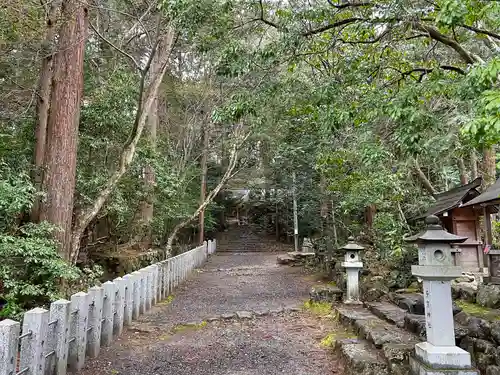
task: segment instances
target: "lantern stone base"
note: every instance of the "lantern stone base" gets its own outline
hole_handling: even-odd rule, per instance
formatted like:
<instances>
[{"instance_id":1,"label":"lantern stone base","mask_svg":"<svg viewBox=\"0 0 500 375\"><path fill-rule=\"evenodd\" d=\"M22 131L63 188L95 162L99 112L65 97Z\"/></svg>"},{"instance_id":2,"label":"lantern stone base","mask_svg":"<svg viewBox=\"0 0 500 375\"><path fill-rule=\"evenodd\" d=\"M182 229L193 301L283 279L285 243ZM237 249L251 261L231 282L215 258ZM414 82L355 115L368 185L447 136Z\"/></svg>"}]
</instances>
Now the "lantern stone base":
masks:
<instances>
[{"instance_id":1,"label":"lantern stone base","mask_svg":"<svg viewBox=\"0 0 500 375\"><path fill-rule=\"evenodd\" d=\"M443 347L439 346L435 346L427 342L423 342L415 345L415 355L410 358L410 365L414 375L479 375L478 371L472 368L470 355L467 351L455 346Z\"/></svg>"}]
</instances>

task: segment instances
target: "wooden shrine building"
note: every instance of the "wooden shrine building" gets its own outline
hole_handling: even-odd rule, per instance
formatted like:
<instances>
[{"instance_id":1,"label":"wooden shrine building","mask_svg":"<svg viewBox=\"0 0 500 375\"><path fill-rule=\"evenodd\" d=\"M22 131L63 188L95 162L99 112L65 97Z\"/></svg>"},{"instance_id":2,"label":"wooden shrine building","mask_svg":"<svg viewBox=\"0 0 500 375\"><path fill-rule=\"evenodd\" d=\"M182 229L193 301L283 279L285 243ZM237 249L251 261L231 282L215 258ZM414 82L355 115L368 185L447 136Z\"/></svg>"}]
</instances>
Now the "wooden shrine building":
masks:
<instances>
[{"instance_id":1,"label":"wooden shrine building","mask_svg":"<svg viewBox=\"0 0 500 375\"><path fill-rule=\"evenodd\" d=\"M481 184L481 178L478 178L469 183L435 195L436 202L423 214L415 219L417 220L422 219L430 215L435 215L439 217L443 226L447 231L456 235L468 237L466 241L457 246L454 252L455 260L455 264L461 266L465 271L472 272L483 272L484 264L483 248L480 236L479 216L482 214L476 210L471 205L467 206L468 203L481 195L477 189Z\"/></svg>"},{"instance_id":2,"label":"wooden shrine building","mask_svg":"<svg viewBox=\"0 0 500 375\"><path fill-rule=\"evenodd\" d=\"M497 284L500 284L500 249L493 249L493 239L491 221L491 214L498 213L500 204L500 177L495 183L478 196L469 201L463 205L463 208L468 209L473 208L478 215L484 215L483 225L484 223L484 237L486 260L487 270L489 277L485 278L485 281Z\"/></svg>"}]
</instances>

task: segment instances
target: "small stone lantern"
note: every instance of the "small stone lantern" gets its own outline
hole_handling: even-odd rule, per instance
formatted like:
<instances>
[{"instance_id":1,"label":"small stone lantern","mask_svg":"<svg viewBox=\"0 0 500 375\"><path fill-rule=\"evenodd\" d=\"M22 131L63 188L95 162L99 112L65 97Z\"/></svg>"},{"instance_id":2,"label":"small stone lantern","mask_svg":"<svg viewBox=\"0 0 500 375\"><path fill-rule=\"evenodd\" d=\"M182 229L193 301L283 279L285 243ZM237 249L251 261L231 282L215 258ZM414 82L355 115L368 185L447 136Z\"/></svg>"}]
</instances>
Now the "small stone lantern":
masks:
<instances>
[{"instance_id":1,"label":"small stone lantern","mask_svg":"<svg viewBox=\"0 0 500 375\"><path fill-rule=\"evenodd\" d=\"M417 375L437 374L462 375L479 375L478 371L472 368L470 354L455 345L455 338L451 291L451 280L461 276L462 270L460 266L455 266L452 251L452 243L462 243L468 238L454 235L442 229L437 216L430 216L425 219L427 227L424 231L416 235L406 238L406 241L418 244L419 264L412 266L412 274L423 280L424 301L425 305L426 333L427 341L415 345L415 356L410 358L410 363L413 373Z\"/></svg>"},{"instance_id":2,"label":"small stone lantern","mask_svg":"<svg viewBox=\"0 0 500 375\"><path fill-rule=\"evenodd\" d=\"M354 237L348 237L348 243L340 249L345 251L345 255L344 262L342 262L342 267L346 268L347 278L347 289L346 298L344 299L344 303L349 304L360 304L359 294L359 271L362 269L363 265L360 258L360 253L364 248L354 242Z\"/></svg>"}]
</instances>

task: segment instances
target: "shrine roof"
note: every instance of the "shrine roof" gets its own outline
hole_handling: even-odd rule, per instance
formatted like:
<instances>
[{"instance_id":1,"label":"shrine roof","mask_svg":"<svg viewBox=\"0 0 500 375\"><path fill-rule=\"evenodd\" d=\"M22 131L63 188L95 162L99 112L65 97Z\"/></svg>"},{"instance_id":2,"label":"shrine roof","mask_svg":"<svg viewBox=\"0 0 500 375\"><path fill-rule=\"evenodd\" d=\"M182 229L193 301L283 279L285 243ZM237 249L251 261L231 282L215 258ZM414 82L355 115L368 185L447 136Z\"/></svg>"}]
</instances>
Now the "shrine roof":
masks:
<instances>
[{"instance_id":1,"label":"shrine roof","mask_svg":"<svg viewBox=\"0 0 500 375\"><path fill-rule=\"evenodd\" d=\"M500 200L500 177L498 180L481 194L473 199L467 202L464 206L484 205L493 204L498 204Z\"/></svg>"},{"instance_id":2,"label":"shrine roof","mask_svg":"<svg viewBox=\"0 0 500 375\"><path fill-rule=\"evenodd\" d=\"M431 215L439 215L445 212L453 209L462 206L464 202L470 202L478 197L480 193L477 189L481 184L481 177L479 177L467 184L458 186L447 191L434 195L436 202L428 208L426 212L415 218L416 220L424 218Z\"/></svg>"}]
</instances>

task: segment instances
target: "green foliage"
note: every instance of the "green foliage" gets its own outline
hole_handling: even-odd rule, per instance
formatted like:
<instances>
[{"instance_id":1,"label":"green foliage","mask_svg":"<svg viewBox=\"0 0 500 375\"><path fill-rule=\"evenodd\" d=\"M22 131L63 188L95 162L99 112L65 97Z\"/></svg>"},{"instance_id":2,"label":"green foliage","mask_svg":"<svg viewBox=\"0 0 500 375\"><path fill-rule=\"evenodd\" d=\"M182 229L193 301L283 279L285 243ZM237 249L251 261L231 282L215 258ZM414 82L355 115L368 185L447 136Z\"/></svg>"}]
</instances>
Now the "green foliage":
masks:
<instances>
[{"instance_id":1,"label":"green foliage","mask_svg":"<svg viewBox=\"0 0 500 375\"><path fill-rule=\"evenodd\" d=\"M4 293L2 297L8 302L8 308L1 315L13 317L25 310L36 306L43 305L62 296L59 287L61 282L75 282L80 276L78 269L69 265L57 255L56 244L50 239L50 232L55 229L45 224L29 224L20 228L17 235L0 234L0 256L3 260L0 266L0 278L3 282Z\"/></svg>"}]
</instances>

